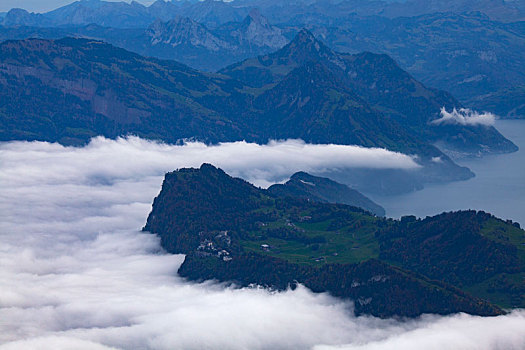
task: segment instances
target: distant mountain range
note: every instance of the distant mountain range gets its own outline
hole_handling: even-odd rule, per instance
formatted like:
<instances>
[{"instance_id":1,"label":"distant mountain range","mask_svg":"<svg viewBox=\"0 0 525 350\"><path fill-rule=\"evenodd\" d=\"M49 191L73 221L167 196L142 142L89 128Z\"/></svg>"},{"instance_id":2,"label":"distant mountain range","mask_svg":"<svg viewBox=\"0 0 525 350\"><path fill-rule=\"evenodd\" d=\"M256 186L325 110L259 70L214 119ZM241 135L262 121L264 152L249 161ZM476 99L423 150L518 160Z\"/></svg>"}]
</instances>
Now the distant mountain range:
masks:
<instances>
[{"instance_id":1,"label":"distant mountain range","mask_svg":"<svg viewBox=\"0 0 525 350\"><path fill-rule=\"evenodd\" d=\"M165 21L157 19L145 28L122 28L108 27L97 24L90 24L72 27L62 27L8 26L0 27L0 40L9 39L41 38L56 39L67 37L81 37L101 40L143 55L167 59L174 59L195 68L213 71L243 59L276 50L284 46L288 41L280 28L271 25L255 8L241 21L228 23L212 29L190 18L177 15L172 19Z\"/></svg>"},{"instance_id":2,"label":"distant mountain range","mask_svg":"<svg viewBox=\"0 0 525 350\"><path fill-rule=\"evenodd\" d=\"M450 110L462 105L448 93L427 88L404 71L388 55L379 55L366 52L352 55L335 53L306 30L302 30L291 43L277 52L244 61L225 68L219 72L230 76L256 88L277 84L273 89L272 98L280 98L284 101L297 102L290 105L285 103L271 109L266 118L270 123L280 120L282 126L276 133L275 138L297 134L293 129L299 125L304 109L300 102L302 96L298 94L297 85L304 86L310 85L316 91L311 91L309 96L318 95L325 89L326 95L310 104L318 109L314 114L320 116L329 108L333 108L334 102L327 89L342 89L358 103L359 98L371 106L410 130L421 139L439 142L447 149L474 154L487 152L500 152L515 151L517 148L503 138L494 128L485 126L443 125L433 125L432 121L438 119L441 107ZM298 68L311 62L323 62L323 67L313 66L306 70ZM483 146L490 139L490 150ZM371 130L372 126L367 126L366 130ZM479 139L481 133L483 141Z\"/></svg>"},{"instance_id":3,"label":"distant mountain range","mask_svg":"<svg viewBox=\"0 0 525 350\"><path fill-rule=\"evenodd\" d=\"M391 19L379 17L363 17L353 16L342 20L332 27L321 24L307 26L317 37L321 38L338 51L355 53L366 51L386 53L397 61L399 65L428 86L448 91L464 103L477 109L487 108L503 117L517 117L516 111L525 96L521 95L521 100L505 92L509 89L525 86L525 32L522 25L506 24L493 21L479 12L458 14L446 13L437 13L412 17L402 17ZM484 96L497 93L505 108L496 110L483 103Z\"/></svg>"},{"instance_id":4,"label":"distant mountain range","mask_svg":"<svg viewBox=\"0 0 525 350\"><path fill-rule=\"evenodd\" d=\"M162 22L158 20L148 27L145 33L147 40L142 49L135 50L137 43L136 39L121 43L123 47L142 53L162 58L176 59L195 68L204 68L208 70L216 70L223 67L225 62L229 63L262 53L269 52L283 47L289 41L282 35L282 30L269 24L267 20L256 10L252 10L242 22L230 22L219 27L212 31L203 25L187 17L178 17L167 22Z\"/></svg>"},{"instance_id":5,"label":"distant mountain range","mask_svg":"<svg viewBox=\"0 0 525 350\"><path fill-rule=\"evenodd\" d=\"M352 14L365 15L378 15L390 18L409 17L441 12L460 13L476 11L484 13L492 19L503 22L515 22L525 20L525 3L521 0L512 1L496 0L431 0L415 0L400 2L357 0L332 1L328 0L279 2L264 0L238 0L227 2L210 0L200 1L168 1L158 0L148 7L136 2L112 2L97 0L81 0L43 14L33 13L20 9L13 9L4 15L4 25L56 26L74 26L92 24L120 28L144 28L156 20L168 21L177 16L188 17L209 27L216 27L229 22L240 22L252 8L259 8L273 23L280 23L309 20L342 19Z\"/></svg>"},{"instance_id":6,"label":"distant mountain range","mask_svg":"<svg viewBox=\"0 0 525 350\"><path fill-rule=\"evenodd\" d=\"M525 233L517 223L503 221L485 212L467 211L440 214L423 220L404 216L400 221L380 218L354 207L307 200L276 192L259 189L240 179L233 178L211 165L205 164L199 169L182 169L166 174L160 194L156 197L144 230L159 235L164 249L169 252L187 254L179 272L183 277L200 281L210 279L235 283L238 287L254 284L281 289L301 283L315 292L329 292L334 296L353 300L356 314L370 314L381 317L415 317L425 313L447 314L461 312L479 315L497 315L503 312L501 308L524 307Z\"/></svg>"},{"instance_id":7,"label":"distant mountain range","mask_svg":"<svg viewBox=\"0 0 525 350\"><path fill-rule=\"evenodd\" d=\"M447 93L427 88L401 69L387 56L368 53L353 55L335 53L304 29L288 45L272 54L244 61L222 70L220 74L203 73L176 62L146 58L98 41L79 39L6 41L0 44L0 90L3 97L0 103L0 140L43 140L74 144L82 143L97 135L113 137L129 133L173 143L188 138L211 142L244 140L263 143L271 139L299 138L310 143L331 143L383 148L417 156L417 162L423 166L421 170L400 176L411 179L408 183L465 179L473 176L469 170L459 166L430 143L439 142L469 154L512 152L517 148L491 126L438 125L430 122L439 118L440 108L460 107L460 103ZM378 189L400 187L382 184ZM411 189L420 185L409 185L406 190Z\"/></svg>"},{"instance_id":8,"label":"distant mountain range","mask_svg":"<svg viewBox=\"0 0 525 350\"><path fill-rule=\"evenodd\" d=\"M462 13L476 11L482 12L494 20L504 22L522 21L525 20L525 2L521 0L513 0L509 1L501 0L411 0L404 2L397 2L389 5L382 14L389 17L414 16L439 12L443 12Z\"/></svg>"},{"instance_id":9,"label":"distant mountain range","mask_svg":"<svg viewBox=\"0 0 525 350\"><path fill-rule=\"evenodd\" d=\"M341 19L353 14L364 16L380 16L388 18L420 16L426 14L450 12L448 13L482 12L494 20L504 22L524 21L525 17L525 2L521 0L510 1L498 0L418 0L396 1L344 0L299 0L284 2L277 2L270 0L236 0L231 3L232 7L242 8L249 6L258 7L273 23L280 23L298 21L305 21L316 22L320 20L327 21Z\"/></svg>"},{"instance_id":10,"label":"distant mountain range","mask_svg":"<svg viewBox=\"0 0 525 350\"><path fill-rule=\"evenodd\" d=\"M355 53L366 51L388 54L417 79L429 86L450 92L467 106L496 113L505 118L524 118L521 105L525 97L522 92L525 85L525 21L525 1L486 0L482 1L465 0L457 1L446 0L393 2L358 0L332 1L296 1L277 4L273 1L257 0L225 2L220 1L166 2L160 0L147 7L134 2L130 4L92 0L82 0L44 14L32 14L20 9L12 9L0 21L0 39L20 39L35 37L54 39L69 36L99 39L143 55L177 60L199 70L215 71L246 58L268 53L282 47L304 27L337 51ZM485 98L491 99L487 104Z\"/></svg>"},{"instance_id":11,"label":"distant mountain range","mask_svg":"<svg viewBox=\"0 0 525 350\"><path fill-rule=\"evenodd\" d=\"M94 0L80 0L43 14L37 13L31 13L22 9L13 9L6 13L2 24L10 26L17 25L25 25L41 27L56 26L79 26L91 24L96 24L101 26L119 28L146 28L155 20L168 21L178 16L187 17L212 27L231 22L241 21L249 12L251 8L237 8L221 1L208 0L204 1L165 1L159 0L149 6L145 6L135 1L131 2L117 2Z\"/></svg>"}]
</instances>

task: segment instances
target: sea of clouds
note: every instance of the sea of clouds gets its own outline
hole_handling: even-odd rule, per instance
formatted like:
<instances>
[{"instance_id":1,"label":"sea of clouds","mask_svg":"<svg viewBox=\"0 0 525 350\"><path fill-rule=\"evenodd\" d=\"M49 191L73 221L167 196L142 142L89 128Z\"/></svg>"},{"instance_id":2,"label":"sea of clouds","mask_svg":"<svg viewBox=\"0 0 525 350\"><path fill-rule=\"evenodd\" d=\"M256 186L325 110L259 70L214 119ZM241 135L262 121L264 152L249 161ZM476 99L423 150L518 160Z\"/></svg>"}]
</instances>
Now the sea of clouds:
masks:
<instances>
[{"instance_id":1,"label":"sea of clouds","mask_svg":"<svg viewBox=\"0 0 525 350\"><path fill-rule=\"evenodd\" d=\"M411 169L417 166L411 157L383 150L344 146L314 146L297 141L275 142L265 146L237 143L210 146L194 143L178 146L169 146L135 138L112 140L97 138L84 148L76 148L40 142L14 142L0 144L0 336L0 349L309 349L444 349L525 349L525 311L515 311L506 316L487 318L459 314L446 317L427 315L415 320L402 321L353 316L351 303L341 301L324 294L313 294L305 288L276 293L261 289L235 289L211 282L201 284L189 283L175 274L184 256L163 254L156 236L140 232L162 183L163 174L176 168L209 162L223 168L229 173L263 185L285 178L297 170L320 171L343 167L379 167Z\"/></svg>"}]
</instances>

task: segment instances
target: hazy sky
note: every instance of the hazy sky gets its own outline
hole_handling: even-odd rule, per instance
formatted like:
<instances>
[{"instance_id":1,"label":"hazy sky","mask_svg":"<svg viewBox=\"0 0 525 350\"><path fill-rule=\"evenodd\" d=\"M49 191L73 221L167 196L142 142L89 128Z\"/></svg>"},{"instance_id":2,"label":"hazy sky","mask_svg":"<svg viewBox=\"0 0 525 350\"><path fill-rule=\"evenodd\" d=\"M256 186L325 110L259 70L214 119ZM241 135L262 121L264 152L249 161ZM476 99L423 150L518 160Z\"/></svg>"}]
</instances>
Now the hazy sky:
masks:
<instances>
[{"instance_id":1,"label":"hazy sky","mask_svg":"<svg viewBox=\"0 0 525 350\"><path fill-rule=\"evenodd\" d=\"M27 10L31 12L46 12L68 4L74 2L74 0L0 0L0 12L6 12L13 8L22 8ZM155 1L153 0L138 0L137 2L147 5ZM120 0L105 0L108 1L122 1ZM131 2L130 0L125 2Z\"/></svg>"}]
</instances>

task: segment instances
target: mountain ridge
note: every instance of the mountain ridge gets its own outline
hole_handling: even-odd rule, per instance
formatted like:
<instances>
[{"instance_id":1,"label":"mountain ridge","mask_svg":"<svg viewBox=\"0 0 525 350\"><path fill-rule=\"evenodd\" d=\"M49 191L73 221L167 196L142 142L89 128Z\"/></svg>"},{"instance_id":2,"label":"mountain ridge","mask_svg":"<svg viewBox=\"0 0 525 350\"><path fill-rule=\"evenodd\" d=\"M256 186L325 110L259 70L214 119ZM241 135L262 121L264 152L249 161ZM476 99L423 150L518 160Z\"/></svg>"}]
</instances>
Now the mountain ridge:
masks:
<instances>
[{"instance_id":1,"label":"mountain ridge","mask_svg":"<svg viewBox=\"0 0 525 350\"><path fill-rule=\"evenodd\" d=\"M311 175L305 172L297 172L291 176L289 180L283 184L276 184L269 187L268 192L274 195L283 196L288 196L303 198L310 200L322 202L345 204L361 208L366 210L378 216L385 216L385 212L384 208L359 192L345 185L343 185L325 177L319 177Z\"/></svg>"},{"instance_id":2,"label":"mountain ridge","mask_svg":"<svg viewBox=\"0 0 525 350\"><path fill-rule=\"evenodd\" d=\"M393 59L386 55L367 52L356 54L342 54L334 52L304 28L288 45L273 53L246 60L222 69L219 72L258 88L278 83L294 69L311 61L321 62L336 76L342 86L351 90L377 110L382 112L406 127L411 129L422 139L429 139L435 143L446 144L446 149L457 150L466 149L474 154L491 153L504 153L516 151L517 147L511 142L507 140L492 126L469 127L458 125L447 127L432 124L432 121L438 119L442 109L451 110L463 105L447 92L427 88L399 67Z\"/></svg>"},{"instance_id":3,"label":"mountain ridge","mask_svg":"<svg viewBox=\"0 0 525 350\"><path fill-rule=\"evenodd\" d=\"M525 303L520 294L525 287L518 277L525 272L524 233L516 223L506 222L484 212L466 211L446 213L421 220L414 217L404 217L400 220L379 218L361 209L345 205L320 203L290 196L271 195L271 191L259 189L240 179L232 178L223 171L204 163L199 169L185 168L166 174L160 193L155 199L144 230L159 235L162 245L168 252L186 254L186 259L178 271L182 276L197 281L212 279L244 286L254 283L276 289L283 289L300 282L316 292L329 292L334 296L355 300L356 314L370 314L381 317L414 317L427 312L446 314L460 311L483 315L494 315L501 312L486 300L517 308ZM490 281L507 276L517 278L512 290L492 290ZM488 259L484 252L492 251Z\"/></svg>"},{"instance_id":4,"label":"mountain ridge","mask_svg":"<svg viewBox=\"0 0 525 350\"><path fill-rule=\"evenodd\" d=\"M156 19L169 20L176 15L185 16L209 26L214 27L233 21L239 21L249 13L251 9L257 8L274 22L281 23L301 20L313 22L313 17L317 16L317 21L338 20L353 14L364 15L379 15L390 18L408 17L447 12L455 14L464 13L480 13L495 21L508 22L524 21L525 17L525 6L519 2L497 1L493 0L477 1L468 0L458 1L445 0L431 1L416 0L400 2L388 2L384 1L368 2L332 2L314 1L276 5L262 1L232 1L228 2L208 0L204 1L189 1L185 2L157 0L147 7L135 1L130 3L105 1L81 0L44 13L26 13L40 26L46 22L52 21L54 25L91 24L91 23L102 24L112 15L115 20L113 25L117 27L130 27L147 26ZM16 15L10 21L16 25L22 24ZM4 16L11 17L8 11Z\"/></svg>"}]
</instances>

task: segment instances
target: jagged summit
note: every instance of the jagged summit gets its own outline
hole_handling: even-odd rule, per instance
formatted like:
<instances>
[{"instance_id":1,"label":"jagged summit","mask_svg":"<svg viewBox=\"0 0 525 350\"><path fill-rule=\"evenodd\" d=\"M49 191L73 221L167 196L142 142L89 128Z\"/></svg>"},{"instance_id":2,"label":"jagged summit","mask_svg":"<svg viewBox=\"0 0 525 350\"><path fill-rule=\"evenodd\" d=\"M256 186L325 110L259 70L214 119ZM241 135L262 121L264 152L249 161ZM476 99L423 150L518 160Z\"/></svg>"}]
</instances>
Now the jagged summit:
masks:
<instances>
[{"instance_id":1,"label":"jagged summit","mask_svg":"<svg viewBox=\"0 0 525 350\"><path fill-rule=\"evenodd\" d=\"M258 9L252 9L237 28L232 28L230 35L237 40L239 46L258 47L267 47L271 49L278 49L286 45L287 40L283 35L282 30L276 26L272 26L266 18L262 16Z\"/></svg>"},{"instance_id":2,"label":"jagged summit","mask_svg":"<svg viewBox=\"0 0 525 350\"><path fill-rule=\"evenodd\" d=\"M305 28L302 28L297 34L293 40L292 43L296 42L313 43L319 42L320 43L315 37L312 32Z\"/></svg>"},{"instance_id":3,"label":"jagged summit","mask_svg":"<svg viewBox=\"0 0 525 350\"><path fill-rule=\"evenodd\" d=\"M310 62L321 62L325 65L344 70L346 69L345 61L336 53L315 37L311 32L306 29L302 29L290 42L279 50L273 53L255 58L249 59L225 68L221 72L258 87L278 81L295 68ZM246 67L256 67L266 72L261 76L257 76L256 79L247 79L244 76Z\"/></svg>"},{"instance_id":4,"label":"jagged summit","mask_svg":"<svg viewBox=\"0 0 525 350\"><path fill-rule=\"evenodd\" d=\"M252 9L245 18L242 23L242 27L247 28L251 26L256 28L259 30L263 29L266 30L272 30L274 29L267 19L267 18L262 15L258 9ZM280 34L280 29L279 32Z\"/></svg>"},{"instance_id":5,"label":"jagged summit","mask_svg":"<svg viewBox=\"0 0 525 350\"><path fill-rule=\"evenodd\" d=\"M255 8L251 10L250 11L245 20L253 20L262 23L268 23L267 19L263 16L259 10L260 9Z\"/></svg>"},{"instance_id":6,"label":"jagged summit","mask_svg":"<svg viewBox=\"0 0 525 350\"><path fill-rule=\"evenodd\" d=\"M339 58L335 52L334 52L314 36L311 32L306 29L302 29L290 43L274 54L281 57L285 57L290 61L292 61L297 64L303 64L309 61L314 61L327 60L338 65L344 65L343 61Z\"/></svg>"},{"instance_id":7,"label":"jagged summit","mask_svg":"<svg viewBox=\"0 0 525 350\"><path fill-rule=\"evenodd\" d=\"M187 17L178 16L167 22L163 22L159 20L155 21L147 30L147 34L150 38L152 45L164 44L175 47L180 45L184 45L196 47L202 47L212 51L218 51L222 49L231 49L231 45L217 37L204 26Z\"/></svg>"}]
</instances>

